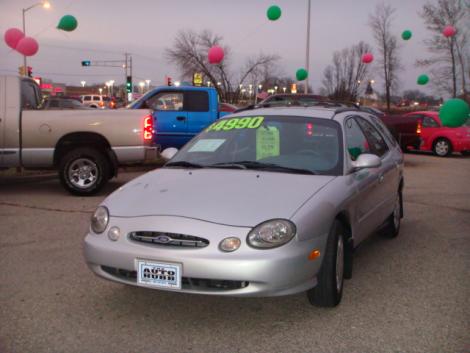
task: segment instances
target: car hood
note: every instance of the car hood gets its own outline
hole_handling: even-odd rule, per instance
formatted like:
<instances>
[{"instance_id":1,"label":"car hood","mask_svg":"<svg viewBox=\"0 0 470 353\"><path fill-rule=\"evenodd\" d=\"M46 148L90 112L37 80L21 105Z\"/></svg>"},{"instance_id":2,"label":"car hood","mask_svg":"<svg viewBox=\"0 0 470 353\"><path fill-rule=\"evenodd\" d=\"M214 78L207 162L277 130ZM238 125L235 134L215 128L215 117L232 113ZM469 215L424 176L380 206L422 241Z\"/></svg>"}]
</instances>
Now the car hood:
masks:
<instances>
[{"instance_id":1,"label":"car hood","mask_svg":"<svg viewBox=\"0 0 470 353\"><path fill-rule=\"evenodd\" d=\"M269 219L280 218L289 219L299 207L314 194L336 177L329 176L305 175L247 170L200 169L162 168L146 174L130 182L115 192L106 199L103 204L107 206L112 217L160 216L176 216L197 219L226 225L251 227Z\"/></svg>"}]
</instances>

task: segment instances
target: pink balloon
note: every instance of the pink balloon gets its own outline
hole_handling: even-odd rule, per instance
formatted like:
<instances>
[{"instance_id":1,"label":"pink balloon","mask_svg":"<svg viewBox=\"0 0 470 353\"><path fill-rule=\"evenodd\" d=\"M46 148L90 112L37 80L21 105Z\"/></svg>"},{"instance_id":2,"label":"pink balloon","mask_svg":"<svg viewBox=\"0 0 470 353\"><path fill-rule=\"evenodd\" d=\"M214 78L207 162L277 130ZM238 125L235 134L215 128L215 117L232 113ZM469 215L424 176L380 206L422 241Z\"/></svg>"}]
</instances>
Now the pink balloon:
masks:
<instances>
[{"instance_id":1,"label":"pink balloon","mask_svg":"<svg viewBox=\"0 0 470 353\"><path fill-rule=\"evenodd\" d=\"M213 64L217 64L221 62L223 60L224 56L224 52L222 48L218 46L214 46L209 49L208 56L209 63Z\"/></svg>"},{"instance_id":2,"label":"pink balloon","mask_svg":"<svg viewBox=\"0 0 470 353\"><path fill-rule=\"evenodd\" d=\"M445 37L453 37L457 32L456 28L450 25L447 25L443 30L443 32L442 32Z\"/></svg>"},{"instance_id":3,"label":"pink balloon","mask_svg":"<svg viewBox=\"0 0 470 353\"><path fill-rule=\"evenodd\" d=\"M365 53L362 57L362 62L367 64L371 63L374 59L373 54L371 53Z\"/></svg>"},{"instance_id":4,"label":"pink balloon","mask_svg":"<svg viewBox=\"0 0 470 353\"><path fill-rule=\"evenodd\" d=\"M34 39L30 37L23 37L18 43L16 47L17 51L25 56L31 56L35 55L38 51L39 47L37 41Z\"/></svg>"},{"instance_id":5,"label":"pink balloon","mask_svg":"<svg viewBox=\"0 0 470 353\"><path fill-rule=\"evenodd\" d=\"M19 41L23 38L24 38L24 33L19 29L15 28L11 28L6 31L4 35L4 39L6 43L10 48L15 49Z\"/></svg>"}]
</instances>

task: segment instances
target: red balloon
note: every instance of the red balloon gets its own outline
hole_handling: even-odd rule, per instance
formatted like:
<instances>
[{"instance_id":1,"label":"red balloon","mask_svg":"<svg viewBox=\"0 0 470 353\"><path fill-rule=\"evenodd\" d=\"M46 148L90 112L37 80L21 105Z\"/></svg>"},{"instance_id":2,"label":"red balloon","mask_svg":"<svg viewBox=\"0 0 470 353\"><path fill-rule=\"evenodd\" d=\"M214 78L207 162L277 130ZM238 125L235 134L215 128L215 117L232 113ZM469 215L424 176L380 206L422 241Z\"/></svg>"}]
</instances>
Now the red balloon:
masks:
<instances>
[{"instance_id":1,"label":"red balloon","mask_svg":"<svg viewBox=\"0 0 470 353\"><path fill-rule=\"evenodd\" d=\"M371 63L374 59L373 54L371 53L365 53L362 57L362 62L367 64Z\"/></svg>"},{"instance_id":2,"label":"red balloon","mask_svg":"<svg viewBox=\"0 0 470 353\"><path fill-rule=\"evenodd\" d=\"M15 28L11 28L6 31L4 35L4 39L6 43L10 48L15 49L19 41L25 36L23 32L19 29Z\"/></svg>"},{"instance_id":3,"label":"red balloon","mask_svg":"<svg viewBox=\"0 0 470 353\"><path fill-rule=\"evenodd\" d=\"M213 64L217 64L219 63L223 60L224 56L224 52L222 48L218 46L214 46L210 48L208 54L208 59L209 63Z\"/></svg>"},{"instance_id":4,"label":"red balloon","mask_svg":"<svg viewBox=\"0 0 470 353\"><path fill-rule=\"evenodd\" d=\"M442 32L445 37L453 37L457 32L456 28L450 25L447 25L443 30L443 32Z\"/></svg>"},{"instance_id":5,"label":"red balloon","mask_svg":"<svg viewBox=\"0 0 470 353\"><path fill-rule=\"evenodd\" d=\"M23 37L18 43L16 47L16 50L20 53L25 56L31 56L35 55L38 51L39 47L37 41L34 39L30 37Z\"/></svg>"}]
</instances>

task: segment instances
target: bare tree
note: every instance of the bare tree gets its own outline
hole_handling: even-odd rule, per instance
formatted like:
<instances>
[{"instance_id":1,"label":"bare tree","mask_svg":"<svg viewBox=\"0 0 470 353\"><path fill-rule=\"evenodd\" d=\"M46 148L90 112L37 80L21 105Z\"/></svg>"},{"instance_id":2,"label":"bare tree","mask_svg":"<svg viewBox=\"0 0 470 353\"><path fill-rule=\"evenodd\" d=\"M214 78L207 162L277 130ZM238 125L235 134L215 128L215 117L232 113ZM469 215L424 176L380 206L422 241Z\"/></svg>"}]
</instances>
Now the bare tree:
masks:
<instances>
[{"instance_id":1,"label":"bare tree","mask_svg":"<svg viewBox=\"0 0 470 353\"><path fill-rule=\"evenodd\" d=\"M466 26L470 20L470 2L465 3L460 0L438 0L437 4L427 3L423 6L422 12L420 14L424 21L427 28L433 35L425 41L429 51L435 55L428 59L416 61L418 66L427 67L431 68L432 81L437 90L449 93L455 98L457 95L457 87L460 82L462 93L466 94L469 90L466 86L467 78L470 82L469 62L470 55L468 26ZM446 25L451 25L458 29L455 36L446 39L441 33Z\"/></svg>"},{"instance_id":2,"label":"bare tree","mask_svg":"<svg viewBox=\"0 0 470 353\"><path fill-rule=\"evenodd\" d=\"M364 64L361 59L364 53L371 52L371 46L361 41L357 44L349 48L346 48L340 51L336 51L333 55L333 63L325 68L323 81L324 91L328 96L335 99L356 101L359 95L360 84L361 85L368 73L368 69L367 64Z\"/></svg>"},{"instance_id":3,"label":"bare tree","mask_svg":"<svg viewBox=\"0 0 470 353\"><path fill-rule=\"evenodd\" d=\"M229 69L231 51L229 47L221 45L222 37L214 34L210 30L205 30L199 33L189 30L178 32L172 48L166 48L166 56L169 62L174 63L181 71L183 78L191 80L195 72L201 72L205 77L217 90L222 101L237 103L241 95L241 90L240 86L248 82L258 83L250 80L261 77L263 72L266 71L278 61L279 57L275 55L270 55L260 54L256 57L248 59L238 76L231 73ZM223 46L224 52L224 60L219 64L209 64L207 56L208 50L215 45Z\"/></svg>"},{"instance_id":4,"label":"bare tree","mask_svg":"<svg viewBox=\"0 0 470 353\"><path fill-rule=\"evenodd\" d=\"M401 67L399 56L399 48L397 38L391 29L393 17L396 10L389 5L382 3L377 5L374 13L369 16L369 24L372 30L378 49L380 55L377 61L380 67L381 75L384 81L385 96L387 105L387 110L390 111L391 91L397 88L398 84L398 73Z\"/></svg>"}]
</instances>

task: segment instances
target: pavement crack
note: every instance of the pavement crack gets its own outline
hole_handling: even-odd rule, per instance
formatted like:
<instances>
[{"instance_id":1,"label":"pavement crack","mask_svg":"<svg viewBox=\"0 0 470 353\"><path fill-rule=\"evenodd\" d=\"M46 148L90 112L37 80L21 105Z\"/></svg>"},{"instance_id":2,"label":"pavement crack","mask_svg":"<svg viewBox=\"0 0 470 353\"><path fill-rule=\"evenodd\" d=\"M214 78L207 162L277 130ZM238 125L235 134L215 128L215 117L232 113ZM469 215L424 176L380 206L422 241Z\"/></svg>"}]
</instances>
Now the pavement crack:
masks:
<instances>
[{"instance_id":1,"label":"pavement crack","mask_svg":"<svg viewBox=\"0 0 470 353\"><path fill-rule=\"evenodd\" d=\"M0 205L14 207L31 209L47 211L54 212L68 213L72 213L89 214L93 212L92 210L71 210L59 209L55 208L43 207L28 205L21 204L8 202L0 202Z\"/></svg>"}]
</instances>

